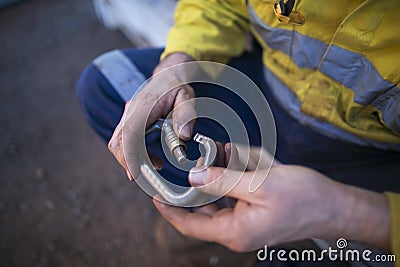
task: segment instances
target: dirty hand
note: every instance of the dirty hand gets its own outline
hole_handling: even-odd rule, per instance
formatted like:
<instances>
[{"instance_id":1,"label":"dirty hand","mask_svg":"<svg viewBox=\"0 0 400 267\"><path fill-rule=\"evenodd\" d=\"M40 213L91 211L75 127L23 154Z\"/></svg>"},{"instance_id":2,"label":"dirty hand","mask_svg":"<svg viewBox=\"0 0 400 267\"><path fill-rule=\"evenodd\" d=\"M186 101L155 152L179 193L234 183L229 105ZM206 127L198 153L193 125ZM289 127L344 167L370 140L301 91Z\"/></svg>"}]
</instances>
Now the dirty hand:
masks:
<instances>
[{"instance_id":1,"label":"dirty hand","mask_svg":"<svg viewBox=\"0 0 400 267\"><path fill-rule=\"evenodd\" d=\"M128 178L132 181L138 174L138 164L135 159L139 153L137 142L143 141L144 130L160 118L164 118L175 108L173 115L173 127L176 133L181 139L186 140L190 139L194 123L195 112L193 102L184 102L194 97L194 91L190 86L185 84L168 90L160 89L164 84L162 78L174 79L174 74L170 71L164 75L162 71L172 66L182 63L188 62L193 60L191 57L183 53L173 53L160 62L152 74L160 74L154 76L144 88L126 103L124 113L109 142L108 147L110 151L127 172ZM122 140L124 131L124 139L128 141L130 145L129 158L130 165L128 170L127 161L127 154L124 150ZM161 162L158 158L151 156L153 163L156 168L161 168ZM182 75L180 72L177 76Z\"/></svg>"},{"instance_id":2,"label":"dirty hand","mask_svg":"<svg viewBox=\"0 0 400 267\"><path fill-rule=\"evenodd\" d=\"M356 240L379 248L388 249L390 241L390 217L387 200L385 195L372 192L333 181L322 174L309 168L290 165L276 165L269 170L246 171L239 181L227 195L238 200L233 208L219 209L216 205L210 204L194 212L190 212L185 209L169 206L154 200L155 205L162 215L178 229L184 235L212 242L217 242L237 251L248 251L263 247L282 243L314 237L332 240L342 237L351 240ZM204 192L216 195L227 191L226 187L233 184L229 181L241 175L238 171L216 167L210 167L202 170L194 169L189 176L191 184ZM248 192L249 186L255 175L257 179L266 178L261 186L253 193Z\"/></svg>"}]
</instances>

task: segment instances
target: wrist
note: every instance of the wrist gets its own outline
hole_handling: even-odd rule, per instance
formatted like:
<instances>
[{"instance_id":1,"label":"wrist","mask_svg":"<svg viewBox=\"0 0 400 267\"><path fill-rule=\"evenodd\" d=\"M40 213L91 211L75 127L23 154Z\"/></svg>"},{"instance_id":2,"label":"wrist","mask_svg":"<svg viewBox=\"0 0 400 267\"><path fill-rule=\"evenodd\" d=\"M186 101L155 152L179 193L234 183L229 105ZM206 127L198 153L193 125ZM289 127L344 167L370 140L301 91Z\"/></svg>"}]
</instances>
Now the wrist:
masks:
<instances>
[{"instance_id":1,"label":"wrist","mask_svg":"<svg viewBox=\"0 0 400 267\"><path fill-rule=\"evenodd\" d=\"M153 73L154 74L167 68L175 65L183 63L192 61L194 60L192 57L185 53L181 52L175 52L168 55L161 61L160 62L154 70Z\"/></svg>"},{"instance_id":2,"label":"wrist","mask_svg":"<svg viewBox=\"0 0 400 267\"><path fill-rule=\"evenodd\" d=\"M391 224L389 202L386 195L343 184L337 184L337 188L339 192L333 206L331 223L330 228L330 233L327 234L328 239L335 240L339 238L343 238L367 244L380 249L386 250L390 250L390 230Z\"/></svg>"}]
</instances>

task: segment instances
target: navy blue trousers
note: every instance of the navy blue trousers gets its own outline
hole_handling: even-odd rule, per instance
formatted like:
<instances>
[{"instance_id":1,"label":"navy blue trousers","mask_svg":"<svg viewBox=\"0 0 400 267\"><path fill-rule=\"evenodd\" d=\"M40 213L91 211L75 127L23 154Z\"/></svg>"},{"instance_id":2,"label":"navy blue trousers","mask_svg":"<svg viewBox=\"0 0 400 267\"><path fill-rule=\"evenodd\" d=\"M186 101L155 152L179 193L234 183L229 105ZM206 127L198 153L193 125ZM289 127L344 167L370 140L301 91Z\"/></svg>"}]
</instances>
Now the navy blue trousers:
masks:
<instances>
[{"instance_id":1,"label":"navy blue trousers","mask_svg":"<svg viewBox=\"0 0 400 267\"><path fill-rule=\"evenodd\" d=\"M273 113L276 122L277 138L276 158L283 163L304 165L317 170L338 181L345 183L380 192L385 191L400 192L400 153L369 148L343 142L326 137L299 123L286 113L284 109L275 101L264 80L260 46L256 46L254 50L230 61L229 65L239 70L248 76L259 86L267 100ZM84 71L77 84L77 95L83 110L85 117L94 130L107 142L110 138L123 113L125 101L103 73L101 73L96 65L91 64ZM250 141L253 146L260 143L256 122L245 104L238 98L221 88L215 88L211 85L201 84L194 84L193 87L197 96L205 96L215 98L226 103L238 113L250 133ZM151 49L133 49L121 50L124 54L145 79L149 78L158 62L162 49L149 48ZM218 141L225 142L229 141L223 129L212 121L200 120L196 123L194 131L203 133ZM187 185L187 174L174 168L165 162L162 172L163 176L175 183L181 185ZM148 145L148 150L164 159L158 140L153 140ZM189 144L189 155L193 149L192 155L196 158L197 149ZM137 88L132 88L132 96Z\"/></svg>"}]
</instances>

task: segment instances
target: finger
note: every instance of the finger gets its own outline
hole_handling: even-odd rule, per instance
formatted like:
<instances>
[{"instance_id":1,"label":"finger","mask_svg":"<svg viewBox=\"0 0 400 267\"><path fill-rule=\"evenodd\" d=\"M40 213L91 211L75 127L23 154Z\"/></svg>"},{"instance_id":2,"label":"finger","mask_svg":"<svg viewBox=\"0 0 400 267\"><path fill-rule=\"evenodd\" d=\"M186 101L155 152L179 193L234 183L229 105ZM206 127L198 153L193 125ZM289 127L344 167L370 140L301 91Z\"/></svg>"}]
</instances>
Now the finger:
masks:
<instances>
[{"instance_id":1,"label":"finger","mask_svg":"<svg viewBox=\"0 0 400 267\"><path fill-rule=\"evenodd\" d=\"M120 121L116 127L110 140L109 139L108 148L111 153L112 153L119 163L126 171L129 180L131 181L133 180L135 175L137 175L138 171L138 165L134 163L130 171L129 168L128 168L125 157L123 146L122 137L123 127L125 123L126 116L131 99L125 103L125 107L124 112Z\"/></svg>"},{"instance_id":2,"label":"finger","mask_svg":"<svg viewBox=\"0 0 400 267\"><path fill-rule=\"evenodd\" d=\"M193 89L188 85L182 85L179 90L175 98L173 116L173 127L176 133L180 138L184 140L188 140L191 138L196 116L194 97L195 97Z\"/></svg>"},{"instance_id":3,"label":"finger","mask_svg":"<svg viewBox=\"0 0 400 267\"><path fill-rule=\"evenodd\" d=\"M158 93L154 91L144 90L140 91L138 95L130 100L131 104L126 106L123 118L120 120L124 122L124 126L122 129L124 133L124 142L129 145L125 148L126 152L121 148L119 153L123 155L124 164L129 168L133 178L140 174L138 159L141 155L145 157L145 148L139 145L141 140L144 140L145 136L144 130L149 128L155 121L167 114L173 105L175 97L177 93L177 88L160 97ZM155 169L160 170L163 166L162 160L153 155L149 155L151 162ZM146 86L155 86L154 82ZM120 142L120 147L123 147L122 140Z\"/></svg>"},{"instance_id":4,"label":"finger","mask_svg":"<svg viewBox=\"0 0 400 267\"><path fill-rule=\"evenodd\" d=\"M232 156L232 150L231 152L232 146L232 144L231 143L227 143L227 145L226 143L224 148L225 152L225 165L227 166L229 163Z\"/></svg>"},{"instance_id":5,"label":"finger","mask_svg":"<svg viewBox=\"0 0 400 267\"><path fill-rule=\"evenodd\" d=\"M196 186L197 189L206 193L218 196L229 196L249 202L253 198L251 193L249 191L249 186L254 177L258 180L265 178L269 171L260 170L256 172L246 172L238 171L216 167L210 167L208 168L193 168L189 174L189 180L192 186Z\"/></svg>"},{"instance_id":6,"label":"finger","mask_svg":"<svg viewBox=\"0 0 400 267\"><path fill-rule=\"evenodd\" d=\"M121 120L120 122L115 129L111 138L108 143L108 148L109 150L114 156L120 164L124 169L127 169L127 167L124 156L121 139L122 139L122 126L123 122Z\"/></svg>"},{"instance_id":7,"label":"finger","mask_svg":"<svg viewBox=\"0 0 400 267\"><path fill-rule=\"evenodd\" d=\"M217 205L215 204L210 204L197 208L194 209L195 212L205 214L211 216L215 214L219 209Z\"/></svg>"},{"instance_id":8,"label":"finger","mask_svg":"<svg viewBox=\"0 0 400 267\"><path fill-rule=\"evenodd\" d=\"M250 156L248 168L249 170L253 170L269 168L273 163L274 159L268 151L261 147L251 147L250 150Z\"/></svg>"},{"instance_id":9,"label":"finger","mask_svg":"<svg viewBox=\"0 0 400 267\"><path fill-rule=\"evenodd\" d=\"M215 142L217 149L217 153L216 157L215 166L221 167L225 167L225 152L224 145L220 142Z\"/></svg>"},{"instance_id":10,"label":"finger","mask_svg":"<svg viewBox=\"0 0 400 267\"><path fill-rule=\"evenodd\" d=\"M129 119L135 121L144 121L146 129L160 118L165 118L171 111L174 105L175 99L179 91L179 88L168 87L167 85L163 80L163 75L154 75L146 86L133 98L133 108L131 108L131 113Z\"/></svg>"},{"instance_id":11,"label":"finger","mask_svg":"<svg viewBox=\"0 0 400 267\"><path fill-rule=\"evenodd\" d=\"M226 154L225 161L225 166L227 166L227 168L234 170L243 170L243 168L240 168L240 164L238 151L235 145L231 143L227 143L225 146L225 156Z\"/></svg>"},{"instance_id":12,"label":"finger","mask_svg":"<svg viewBox=\"0 0 400 267\"><path fill-rule=\"evenodd\" d=\"M128 170L126 170L126 172L127 176L130 181L133 181L134 179Z\"/></svg>"},{"instance_id":13,"label":"finger","mask_svg":"<svg viewBox=\"0 0 400 267\"><path fill-rule=\"evenodd\" d=\"M144 152L137 148L138 146L137 144L138 140L137 136L134 131L129 132L123 127L120 131L118 135L118 147L115 154L114 154L122 166L130 173L132 178L134 179L140 174L139 170L138 155L143 155ZM125 145L129 143L129 146Z\"/></svg>"},{"instance_id":14,"label":"finger","mask_svg":"<svg viewBox=\"0 0 400 267\"><path fill-rule=\"evenodd\" d=\"M120 122L117 126L108 144L108 148L109 150L117 160L121 166L125 169L129 180L132 181L134 178L138 173L138 166L136 162L132 162L130 170L128 167L126 161L122 143L122 131L121 126L123 123L122 118Z\"/></svg>"},{"instance_id":15,"label":"finger","mask_svg":"<svg viewBox=\"0 0 400 267\"><path fill-rule=\"evenodd\" d=\"M165 94L160 96L155 93L148 93L141 97L141 100L144 102L138 107L137 107L134 113L133 112L134 116L143 116L137 112L139 112L148 115L146 119L145 125L145 129L147 129L160 118L165 118L172 109L175 97L177 93L177 89L174 89ZM135 118L132 119L135 120Z\"/></svg>"},{"instance_id":16,"label":"finger","mask_svg":"<svg viewBox=\"0 0 400 267\"><path fill-rule=\"evenodd\" d=\"M260 170L264 170L264 172L268 172L272 165L273 166L281 165L278 161L274 159L274 156L270 154L267 150L262 147L252 147L250 153L250 158L249 162L252 162L252 167L250 163L248 169L250 169L256 171ZM265 177L257 176L255 176L249 186L249 191L251 192L255 192L263 183L265 179Z\"/></svg>"},{"instance_id":17,"label":"finger","mask_svg":"<svg viewBox=\"0 0 400 267\"><path fill-rule=\"evenodd\" d=\"M149 154L149 157L151 162L153 166L156 170L161 170L163 168L163 164L162 160L158 157L152 154Z\"/></svg>"},{"instance_id":18,"label":"finger","mask_svg":"<svg viewBox=\"0 0 400 267\"><path fill-rule=\"evenodd\" d=\"M145 86L153 87L141 91L128 103L127 103L121 120L114 133L109 145L110 150L125 169L129 169L132 178L136 177L139 173L138 157L144 153L143 149L140 145L140 140L144 139L144 130L158 119L168 114L172 108L175 102L175 99L179 91L179 88L174 89L165 94L161 95L162 90L156 88L160 79L155 79L155 82L151 82ZM155 167L160 167L157 161ZM149 90L154 88L156 90Z\"/></svg>"},{"instance_id":19,"label":"finger","mask_svg":"<svg viewBox=\"0 0 400 267\"><path fill-rule=\"evenodd\" d=\"M226 209L218 211L211 216L203 213L193 212L189 212L184 209L166 205L154 199L153 201L156 207L163 217L173 225L178 231L187 236L211 242L218 242L222 243L227 240L231 233L227 230L233 219L233 209Z\"/></svg>"}]
</instances>

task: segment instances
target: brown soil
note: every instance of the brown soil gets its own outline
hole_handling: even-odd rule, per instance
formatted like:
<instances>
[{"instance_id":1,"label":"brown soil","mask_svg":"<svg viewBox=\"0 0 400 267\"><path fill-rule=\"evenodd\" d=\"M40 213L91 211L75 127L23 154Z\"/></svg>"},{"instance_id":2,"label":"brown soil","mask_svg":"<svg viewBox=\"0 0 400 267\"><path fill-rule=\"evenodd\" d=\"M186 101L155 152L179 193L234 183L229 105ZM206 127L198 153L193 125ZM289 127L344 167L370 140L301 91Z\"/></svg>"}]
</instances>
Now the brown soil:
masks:
<instances>
[{"instance_id":1,"label":"brown soil","mask_svg":"<svg viewBox=\"0 0 400 267\"><path fill-rule=\"evenodd\" d=\"M97 20L90 0L32 0L0 10L0 143L0 266L148 266L193 266L190 260L206 262L205 266L244 266L242 262L221 248L213 246L211 250L203 249L198 256L195 250L190 254L169 253L164 249L156 246L153 234L158 215L149 198L133 183L128 182L123 171L108 152L106 146L92 131L83 119L75 97L75 83L85 65L98 55L111 49L132 46L120 33L106 30Z\"/></svg>"}]
</instances>

